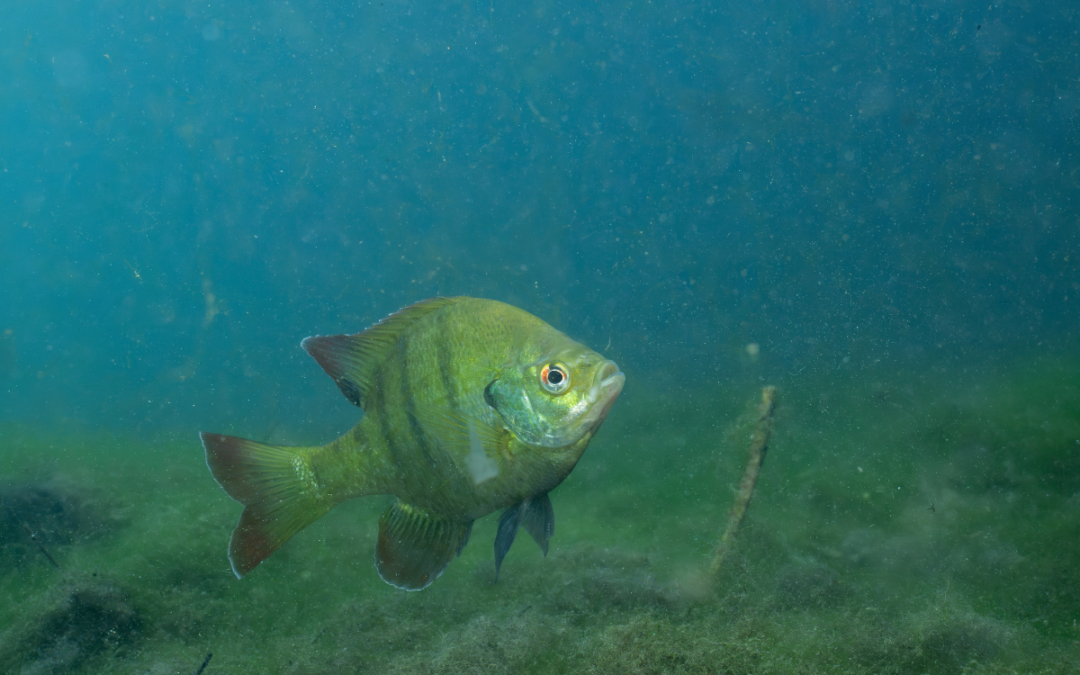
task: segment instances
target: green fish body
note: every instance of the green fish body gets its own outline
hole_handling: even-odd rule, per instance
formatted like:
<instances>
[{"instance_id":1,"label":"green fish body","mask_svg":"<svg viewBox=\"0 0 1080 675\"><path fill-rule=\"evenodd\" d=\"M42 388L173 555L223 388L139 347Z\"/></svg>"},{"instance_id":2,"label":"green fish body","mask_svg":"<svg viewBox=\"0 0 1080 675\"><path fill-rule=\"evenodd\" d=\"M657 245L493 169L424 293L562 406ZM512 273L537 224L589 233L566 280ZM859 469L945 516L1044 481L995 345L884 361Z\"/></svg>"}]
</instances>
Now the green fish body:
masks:
<instances>
[{"instance_id":1,"label":"green fish body","mask_svg":"<svg viewBox=\"0 0 1080 675\"><path fill-rule=\"evenodd\" d=\"M546 553L554 522L548 493L569 475L621 391L625 378L616 365L527 312L496 301L460 297L430 299L406 308L359 334L310 337L301 342L351 402L363 409L363 419L345 435L321 447L277 447L229 436L201 433L209 468L223 489L245 507L230 543L230 560L237 577L244 576L300 530L348 498L390 493L397 497L380 519L375 565L384 580L400 588L419 591L437 578L466 545L473 521L502 508L495 545L496 573L519 528L524 527Z\"/></svg>"}]
</instances>

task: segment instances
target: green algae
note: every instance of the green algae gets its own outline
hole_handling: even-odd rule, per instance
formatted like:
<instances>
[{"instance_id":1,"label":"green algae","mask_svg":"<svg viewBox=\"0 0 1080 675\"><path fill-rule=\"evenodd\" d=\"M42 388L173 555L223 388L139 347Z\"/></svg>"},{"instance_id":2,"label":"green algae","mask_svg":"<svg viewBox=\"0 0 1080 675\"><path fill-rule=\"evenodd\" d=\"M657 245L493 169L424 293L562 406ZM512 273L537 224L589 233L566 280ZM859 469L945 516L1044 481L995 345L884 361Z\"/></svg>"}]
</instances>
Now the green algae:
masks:
<instances>
[{"instance_id":1,"label":"green algae","mask_svg":"<svg viewBox=\"0 0 1080 675\"><path fill-rule=\"evenodd\" d=\"M372 563L380 498L348 502L305 531L242 582L232 576L224 550L240 508L221 493L206 471L195 434L145 440L101 434L71 438L15 427L0 428L2 489L48 512L36 527L56 535L58 571L24 541L12 543L0 569L0 671L18 673L193 673L210 650L215 654L205 673L802 673L1065 673L1080 655L1080 358L1036 357L965 371L865 369L789 377L782 385L773 441L744 530L717 579L706 570L744 461L746 423L739 417L756 396L757 385L624 397L574 474L553 494L557 531L546 559L526 541L511 550L494 585L494 518L478 522L468 549L432 587L420 593L399 592L379 580Z\"/></svg>"}]
</instances>

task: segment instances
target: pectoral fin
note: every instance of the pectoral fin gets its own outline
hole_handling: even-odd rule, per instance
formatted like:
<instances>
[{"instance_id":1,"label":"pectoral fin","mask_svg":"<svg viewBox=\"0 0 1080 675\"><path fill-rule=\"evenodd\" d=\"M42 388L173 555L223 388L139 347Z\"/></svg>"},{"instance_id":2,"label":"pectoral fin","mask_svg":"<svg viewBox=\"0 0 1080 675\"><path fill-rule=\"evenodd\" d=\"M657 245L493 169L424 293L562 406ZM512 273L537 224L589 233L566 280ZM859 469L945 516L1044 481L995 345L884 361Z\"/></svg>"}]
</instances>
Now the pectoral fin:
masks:
<instances>
[{"instance_id":1,"label":"pectoral fin","mask_svg":"<svg viewBox=\"0 0 1080 675\"><path fill-rule=\"evenodd\" d=\"M554 532L554 519L553 508L546 492L519 502L504 511L499 520L495 544L496 582L502 561L512 545L519 527L524 527L540 547L545 557L548 551L550 538Z\"/></svg>"},{"instance_id":2,"label":"pectoral fin","mask_svg":"<svg viewBox=\"0 0 1080 675\"><path fill-rule=\"evenodd\" d=\"M445 571L455 554L459 556L469 538L472 522L459 522L440 520L433 518L421 510L396 500L381 517L376 554L376 566L382 579L393 586L406 590L420 590L428 586Z\"/></svg>"}]
</instances>

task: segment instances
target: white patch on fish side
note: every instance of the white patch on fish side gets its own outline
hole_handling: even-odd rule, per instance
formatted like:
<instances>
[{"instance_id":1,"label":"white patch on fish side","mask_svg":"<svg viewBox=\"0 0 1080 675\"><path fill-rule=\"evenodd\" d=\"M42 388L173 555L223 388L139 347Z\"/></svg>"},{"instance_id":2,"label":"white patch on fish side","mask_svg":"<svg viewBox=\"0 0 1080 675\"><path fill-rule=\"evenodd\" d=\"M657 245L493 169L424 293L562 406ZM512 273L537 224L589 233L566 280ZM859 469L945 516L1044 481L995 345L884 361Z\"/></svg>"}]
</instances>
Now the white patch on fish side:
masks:
<instances>
[{"instance_id":1,"label":"white patch on fish side","mask_svg":"<svg viewBox=\"0 0 1080 675\"><path fill-rule=\"evenodd\" d=\"M466 464L475 486L495 477L499 474L499 468L495 461L488 457L481 443L474 423L470 419L469 424L469 433L470 449L466 459Z\"/></svg>"}]
</instances>

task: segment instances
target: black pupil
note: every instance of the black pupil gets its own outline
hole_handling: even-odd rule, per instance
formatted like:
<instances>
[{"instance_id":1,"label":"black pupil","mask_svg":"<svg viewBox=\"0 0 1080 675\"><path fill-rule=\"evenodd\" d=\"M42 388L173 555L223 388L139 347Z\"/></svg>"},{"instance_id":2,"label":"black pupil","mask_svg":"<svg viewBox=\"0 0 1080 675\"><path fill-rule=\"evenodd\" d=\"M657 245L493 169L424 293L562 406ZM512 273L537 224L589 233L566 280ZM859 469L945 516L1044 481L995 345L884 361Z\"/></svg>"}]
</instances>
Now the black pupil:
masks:
<instances>
[{"instance_id":1,"label":"black pupil","mask_svg":"<svg viewBox=\"0 0 1080 675\"><path fill-rule=\"evenodd\" d=\"M563 373L559 370L555 369L551 369L548 374L548 383L551 385L557 385L561 383L564 379Z\"/></svg>"}]
</instances>

